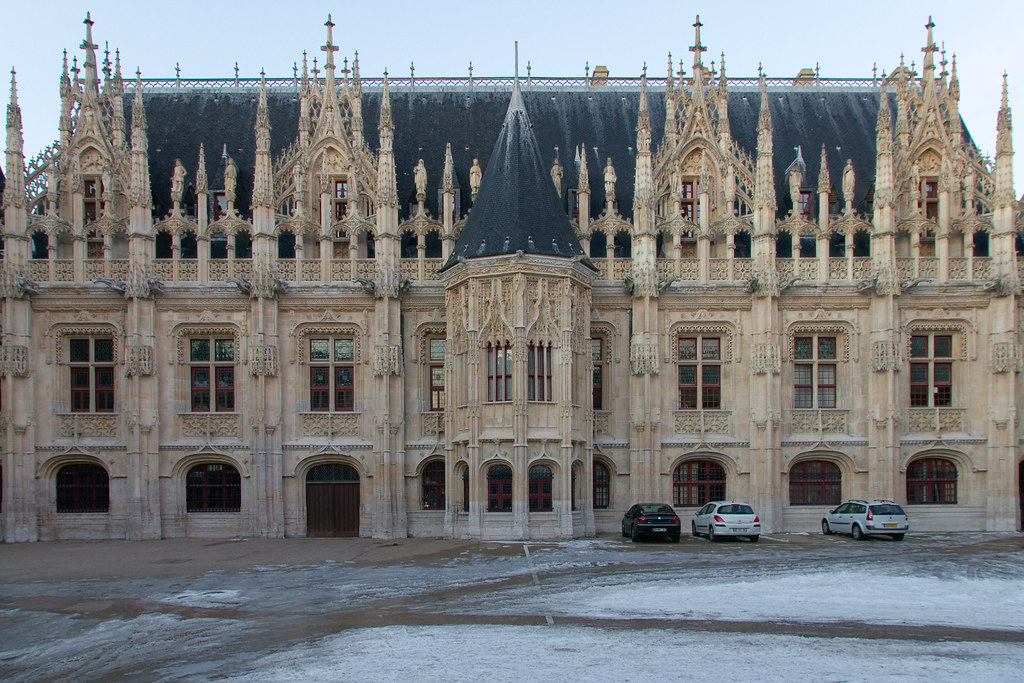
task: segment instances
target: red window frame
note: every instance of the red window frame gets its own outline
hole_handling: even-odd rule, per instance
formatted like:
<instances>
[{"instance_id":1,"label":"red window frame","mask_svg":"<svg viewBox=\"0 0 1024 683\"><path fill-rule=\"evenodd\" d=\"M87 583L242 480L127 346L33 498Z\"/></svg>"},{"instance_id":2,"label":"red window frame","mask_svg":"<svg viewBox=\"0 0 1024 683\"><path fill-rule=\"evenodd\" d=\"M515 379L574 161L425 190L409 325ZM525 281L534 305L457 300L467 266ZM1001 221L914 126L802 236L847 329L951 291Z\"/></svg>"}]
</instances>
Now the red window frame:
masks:
<instances>
[{"instance_id":1,"label":"red window frame","mask_svg":"<svg viewBox=\"0 0 1024 683\"><path fill-rule=\"evenodd\" d=\"M97 220L100 215L100 206L103 190L102 178L83 178L83 224L87 225Z\"/></svg>"},{"instance_id":2,"label":"red window frame","mask_svg":"<svg viewBox=\"0 0 1024 683\"><path fill-rule=\"evenodd\" d=\"M426 464L423 469L421 478L422 484L422 510L443 510L445 506L445 463L439 459Z\"/></svg>"},{"instance_id":3,"label":"red window frame","mask_svg":"<svg viewBox=\"0 0 1024 683\"><path fill-rule=\"evenodd\" d=\"M56 513L105 513L109 511L109 476L106 470L100 465L88 463L74 463L62 467L57 471L55 479L56 497Z\"/></svg>"},{"instance_id":4,"label":"red window frame","mask_svg":"<svg viewBox=\"0 0 1024 683\"><path fill-rule=\"evenodd\" d=\"M186 473L186 512L193 513L241 512L241 479L238 470L229 464L219 463L207 463L194 466Z\"/></svg>"},{"instance_id":5,"label":"red window frame","mask_svg":"<svg viewBox=\"0 0 1024 683\"><path fill-rule=\"evenodd\" d=\"M332 200L333 204L333 216L335 221L343 220L347 214L348 206L348 185L347 180L336 179L334 182L334 195Z\"/></svg>"},{"instance_id":6,"label":"red window frame","mask_svg":"<svg viewBox=\"0 0 1024 683\"><path fill-rule=\"evenodd\" d=\"M700 210L698 194L698 183L692 180L684 180L682 184L681 201L681 214L687 220L693 222L698 222L700 218Z\"/></svg>"},{"instance_id":7,"label":"red window frame","mask_svg":"<svg viewBox=\"0 0 1024 683\"><path fill-rule=\"evenodd\" d=\"M551 365L552 353L550 345L535 345L531 344L528 348L527 388L528 388L528 401L547 402L552 401L552 374Z\"/></svg>"},{"instance_id":8,"label":"red window frame","mask_svg":"<svg viewBox=\"0 0 1024 683\"><path fill-rule=\"evenodd\" d=\"M726 474L724 468L718 463L708 460L694 460L680 463L673 472L673 507L696 507L701 506L712 500L721 500L726 498Z\"/></svg>"},{"instance_id":9,"label":"red window frame","mask_svg":"<svg viewBox=\"0 0 1024 683\"><path fill-rule=\"evenodd\" d=\"M427 367L430 404L430 411L442 412L445 408L445 377L444 362L446 355L446 341L442 338L429 338L426 343L430 362Z\"/></svg>"},{"instance_id":10,"label":"red window frame","mask_svg":"<svg viewBox=\"0 0 1024 683\"><path fill-rule=\"evenodd\" d=\"M605 509L609 507L610 503L610 471L604 464L596 462L593 465L593 504L595 509Z\"/></svg>"},{"instance_id":11,"label":"red window frame","mask_svg":"<svg viewBox=\"0 0 1024 683\"><path fill-rule=\"evenodd\" d=\"M705 410L721 410L722 393L721 376L721 338L716 336L684 336L678 338L677 344L679 365L677 370L679 405L679 410L691 410L699 408Z\"/></svg>"},{"instance_id":12,"label":"red window frame","mask_svg":"<svg viewBox=\"0 0 1024 683\"><path fill-rule=\"evenodd\" d=\"M812 199L813 193L810 191L804 190L800 192L799 200L798 213L806 219L811 221Z\"/></svg>"},{"instance_id":13,"label":"red window frame","mask_svg":"<svg viewBox=\"0 0 1024 683\"><path fill-rule=\"evenodd\" d=\"M70 406L71 412L90 412L105 413L114 411L115 385L113 340L109 338L75 338L68 341L69 364Z\"/></svg>"},{"instance_id":14,"label":"red window frame","mask_svg":"<svg viewBox=\"0 0 1024 683\"><path fill-rule=\"evenodd\" d=\"M551 469L544 465L535 465L530 468L528 482L529 511L534 512L549 512L553 510L552 492L553 488L553 474Z\"/></svg>"},{"instance_id":15,"label":"red window frame","mask_svg":"<svg viewBox=\"0 0 1024 683\"><path fill-rule=\"evenodd\" d=\"M487 349L487 381L488 393L487 398L488 402L506 402L511 400L512 389L511 384L511 360L510 355L511 347L509 343L496 345L488 344Z\"/></svg>"},{"instance_id":16,"label":"red window frame","mask_svg":"<svg viewBox=\"0 0 1024 683\"><path fill-rule=\"evenodd\" d=\"M910 367L910 407L952 407L953 369L953 336L949 334L922 334L911 336L910 356L912 360ZM945 350L937 349L941 345Z\"/></svg>"},{"instance_id":17,"label":"red window frame","mask_svg":"<svg viewBox=\"0 0 1024 683\"><path fill-rule=\"evenodd\" d=\"M956 465L953 461L943 458L923 458L912 462L907 466L906 477L907 500L908 504L957 504L957 491L958 471Z\"/></svg>"},{"instance_id":18,"label":"red window frame","mask_svg":"<svg viewBox=\"0 0 1024 683\"><path fill-rule=\"evenodd\" d=\"M839 337L827 335L805 334L794 338L794 359L805 362L794 363L794 409L835 409L837 400L838 352Z\"/></svg>"},{"instance_id":19,"label":"red window frame","mask_svg":"<svg viewBox=\"0 0 1024 683\"><path fill-rule=\"evenodd\" d=\"M789 475L789 487L790 505L836 505L842 502L841 481L841 471L838 465L832 462L823 460L810 460L797 463L791 469Z\"/></svg>"},{"instance_id":20,"label":"red window frame","mask_svg":"<svg viewBox=\"0 0 1024 683\"><path fill-rule=\"evenodd\" d=\"M604 338L591 338L591 351L593 367L592 378L592 406L593 410L603 410L603 397L604 393L603 386L604 365L603 358L603 352Z\"/></svg>"},{"instance_id":21,"label":"red window frame","mask_svg":"<svg viewBox=\"0 0 1024 683\"><path fill-rule=\"evenodd\" d=\"M932 220L938 220L938 181L934 179L927 179L923 181L924 189L925 218Z\"/></svg>"},{"instance_id":22,"label":"red window frame","mask_svg":"<svg viewBox=\"0 0 1024 683\"><path fill-rule=\"evenodd\" d=\"M233 412L235 408L235 360L236 346L235 339L215 336L190 338L189 343L190 379L190 403L192 412ZM231 362L224 358L217 358L221 347L219 343L230 342ZM198 349L193 344L200 341L207 341L206 349L202 356L197 356Z\"/></svg>"},{"instance_id":23,"label":"red window frame","mask_svg":"<svg viewBox=\"0 0 1024 683\"><path fill-rule=\"evenodd\" d=\"M308 340L311 365L309 379L310 410L316 412L350 412L354 410L354 342L347 335L337 337L319 337ZM352 357L340 356L338 341L350 341L347 354ZM320 352L326 354L316 358L315 351L317 344L324 344Z\"/></svg>"},{"instance_id":24,"label":"red window frame","mask_svg":"<svg viewBox=\"0 0 1024 683\"><path fill-rule=\"evenodd\" d=\"M512 486L513 482L511 468L504 465L496 465L489 468L487 475L488 512L512 512Z\"/></svg>"}]
</instances>

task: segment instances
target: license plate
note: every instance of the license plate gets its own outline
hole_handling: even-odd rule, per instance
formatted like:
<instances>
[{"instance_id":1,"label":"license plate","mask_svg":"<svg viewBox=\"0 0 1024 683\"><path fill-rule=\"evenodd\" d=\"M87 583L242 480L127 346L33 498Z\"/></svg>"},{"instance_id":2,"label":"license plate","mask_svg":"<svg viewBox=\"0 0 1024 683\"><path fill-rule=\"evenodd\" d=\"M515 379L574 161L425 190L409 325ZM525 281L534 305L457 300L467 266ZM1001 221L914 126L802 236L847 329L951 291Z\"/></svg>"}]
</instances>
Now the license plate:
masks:
<instances>
[{"instance_id":1,"label":"license plate","mask_svg":"<svg viewBox=\"0 0 1024 683\"><path fill-rule=\"evenodd\" d=\"M668 528L662 527L654 527L656 528L652 528L652 532L666 532Z\"/></svg>"},{"instance_id":2,"label":"license plate","mask_svg":"<svg viewBox=\"0 0 1024 683\"><path fill-rule=\"evenodd\" d=\"M886 523L882 526L885 528L894 528L898 527L898 524L894 523Z\"/></svg>"},{"instance_id":3,"label":"license plate","mask_svg":"<svg viewBox=\"0 0 1024 683\"><path fill-rule=\"evenodd\" d=\"M748 531L748 528L737 527L733 527L733 531L738 532L744 532Z\"/></svg>"}]
</instances>

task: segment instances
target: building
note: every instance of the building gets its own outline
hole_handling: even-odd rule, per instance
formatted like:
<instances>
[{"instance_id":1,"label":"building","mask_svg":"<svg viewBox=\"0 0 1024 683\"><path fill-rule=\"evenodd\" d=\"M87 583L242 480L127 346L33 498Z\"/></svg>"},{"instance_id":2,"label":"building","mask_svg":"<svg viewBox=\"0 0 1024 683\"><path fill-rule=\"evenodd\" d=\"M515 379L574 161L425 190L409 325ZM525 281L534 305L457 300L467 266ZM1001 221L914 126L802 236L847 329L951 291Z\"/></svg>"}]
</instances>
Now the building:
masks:
<instances>
[{"instance_id":1,"label":"building","mask_svg":"<svg viewBox=\"0 0 1024 683\"><path fill-rule=\"evenodd\" d=\"M357 57L338 66L329 18L322 69L305 61L291 79L123 80L119 56L99 58L87 16L81 68L64 60L58 140L26 164L14 77L8 109L3 236L0 528L4 542L73 538L348 535L555 539L616 532L622 512L636 500L670 500L683 518L709 498L745 498L756 506L766 530L814 530L823 510L846 497L887 497L906 503L918 530L1011 530L1021 525L1022 471L1016 397L1021 396L1020 219L1013 189L1011 127L1005 80L995 161L981 156L960 118L956 62L938 61L930 20L920 74L908 66L872 79L825 79L807 69L792 79L728 79L723 56L717 69L705 67L698 20L689 72L669 59L665 78L499 79L363 79Z\"/></svg>"}]
</instances>

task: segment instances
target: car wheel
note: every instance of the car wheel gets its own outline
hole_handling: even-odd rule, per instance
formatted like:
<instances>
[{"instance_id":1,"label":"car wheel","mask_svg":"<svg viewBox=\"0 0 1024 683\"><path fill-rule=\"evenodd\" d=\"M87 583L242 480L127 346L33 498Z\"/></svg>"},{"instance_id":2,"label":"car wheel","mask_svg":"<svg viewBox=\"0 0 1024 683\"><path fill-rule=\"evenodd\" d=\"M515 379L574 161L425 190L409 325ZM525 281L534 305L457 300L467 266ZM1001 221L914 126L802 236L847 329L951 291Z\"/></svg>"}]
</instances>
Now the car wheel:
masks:
<instances>
[{"instance_id":1,"label":"car wheel","mask_svg":"<svg viewBox=\"0 0 1024 683\"><path fill-rule=\"evenodd\" d=\"M827 520L823 519L821 523L821 528L823 535L832 535L832 531L829 525Z\"/></svg>"},{"instance_id":2,"label":"car wheel","mask_svg":"<svg viewBox=\"0 0 1024 683\"><path fill-rule=\"evenodd\" d=\"M676 543L680 542L680 534L672 534L670 537L671 542Z\"/></svg>"},{"instance_id":3,"label":"car wheel","mask_svg":"<svg viewBox=\"0 0 1024 683\"><path fill-rule=\"evenodd\" d=\"M904 534L900 533L898 534L892 534L892 536L893 540L898 541L902 541L904 538Z\"/></svg>"},{"instance_id":4,"label":"car wheel","mask_svg":"<svg viewBox=\"0 0 1024 683\"><path fill-rule=\"evenodd\" d=\"M758 543L759 539L759 535L755 535L753 536L749 536L748 539L753 543Z\"/></svg>"},{"instance_id":5,"label":"car wheel","mask_svg":"<svg viewBox=\"0 0 1024 683\"><path fill-rule=\"evenodd\" d=\"M712 526L709 524L708 528L707 537L710 542L717 542L719 537L716 537Z\"/></svg>"},{"instance_id":6,"label":"car wheel","mask_svg":"<svg viewBox=\"0 0 1024 683\"><path fill-rule=\"evenodd\" d=\"M634 525L631 530L630 538L634 542L638 541L639 537L639 534L637 530L635 525Z\"/></svg>"},{"instance_id":7,"label":"car wheel","mask_svg":"<svg viewBox=\"0 0 1024 683\"><path fill-rule=\"evenodd\" d=\"M851 530L851 534L853 539L859 541L863 540L865 536L861 528L858 524L854 524Z\"/></svg>"},{"instance_id":8,"label":"car wheel","mask_svg":"<svg viewBox=\"0 0 1024 683\"><path fill-rule=\"evenodd\" d=\"M629 535L626 530L625 524L623 523L621 527L621 533L622 537L629 537Z\"/></svg>"},{"instance_id":9,"label":"car wheel","mask_svg":"<svg viewBox=\"0 0 1024 683\"><path fill-rule=\"evenodd\" d=\"M691 521L691 532L693 537L699 537L699 535L696 527L695 522Z\"/></svg>"}]
</instances>

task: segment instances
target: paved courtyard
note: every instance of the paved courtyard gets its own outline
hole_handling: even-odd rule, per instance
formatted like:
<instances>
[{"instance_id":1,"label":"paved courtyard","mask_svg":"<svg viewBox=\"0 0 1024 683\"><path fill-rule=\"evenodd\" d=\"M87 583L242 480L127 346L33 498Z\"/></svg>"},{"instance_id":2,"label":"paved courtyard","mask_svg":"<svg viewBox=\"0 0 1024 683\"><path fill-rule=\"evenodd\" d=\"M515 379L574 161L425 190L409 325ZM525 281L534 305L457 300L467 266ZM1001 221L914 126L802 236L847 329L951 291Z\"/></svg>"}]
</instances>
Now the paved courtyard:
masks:
<instances>
[{"instance_id":1,"label":"paved courtyard","mask_svg":"<svg viewBox=\"0 0 1024 683\"><path fill-rule=\"evenodd\" d=\"M705 680L714 675L763 680L801 677L816 680L990 680L1018 678L1024 660L1024 534L912 534L904 542L802 534L765 535L757 545L740 540L714 544L685 536L681 543L634 543L616 536L556 543L490 542L413 539L170 540L151 542L70 542L0 545L0 679L18 681L77 680L331 680L386 681L552 678L603 680Z\"/></svg>"}]
</instances>

